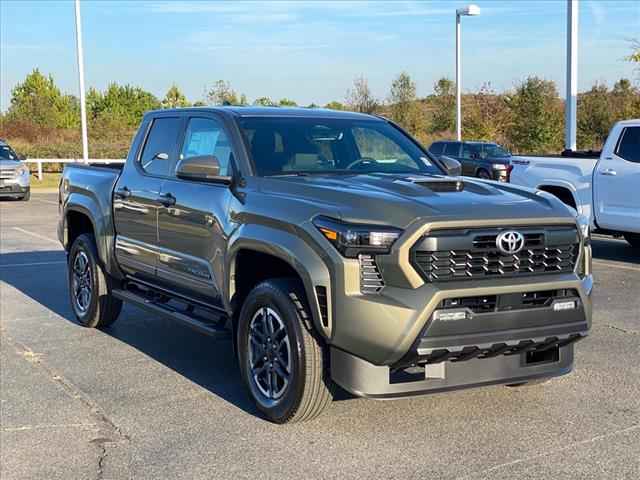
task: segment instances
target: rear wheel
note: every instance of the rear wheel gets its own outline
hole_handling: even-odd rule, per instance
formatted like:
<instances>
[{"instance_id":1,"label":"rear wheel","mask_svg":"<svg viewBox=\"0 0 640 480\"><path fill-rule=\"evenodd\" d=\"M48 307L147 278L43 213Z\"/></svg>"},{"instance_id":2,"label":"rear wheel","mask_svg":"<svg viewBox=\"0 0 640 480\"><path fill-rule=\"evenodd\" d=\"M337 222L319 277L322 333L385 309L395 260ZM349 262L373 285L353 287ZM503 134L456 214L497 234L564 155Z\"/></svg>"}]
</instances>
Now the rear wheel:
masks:
<instances>
[{"instance_id":1,"label":"rear wheel","mask_svg":"<svg viewBox=\"0 0 640 480\"><path fill-rule=\"evenodd\" d=\"M301 422L315 418L328 406L332 399L332 385L329 377L326 347L311 327L309 311L305 303L303 294L298 282L292 279L276 279L263 282L254 288L245 300L238 320L237 349L243 379L258 409L270 420L277 423Z\"/></svg>"},{"instance_id":2,"label":"rear wheel","mask_svg":"<svg viewBox=\"0 0 640 480\"><path fill-rule=\"evenodd\" d=\"M89 234L82 234L76 238L70 250L68 258L68 282L70 298L74 313L79 323L89 328L105 327L111 324L117 319L122 307L122 302L111 294L112 286L112 280L100 264L94 237Z\"/></svg>"},{"instance_id":3,"label":"rear wheel","mask_svg":"<svg viewBox=\"0 0 640 480\"><path fill-rule=\"evenodd\" d=\"M624 236L625 239L632 247L640 249L640 234L634 233L625 233Z\"/></svg>"}]
</instances>

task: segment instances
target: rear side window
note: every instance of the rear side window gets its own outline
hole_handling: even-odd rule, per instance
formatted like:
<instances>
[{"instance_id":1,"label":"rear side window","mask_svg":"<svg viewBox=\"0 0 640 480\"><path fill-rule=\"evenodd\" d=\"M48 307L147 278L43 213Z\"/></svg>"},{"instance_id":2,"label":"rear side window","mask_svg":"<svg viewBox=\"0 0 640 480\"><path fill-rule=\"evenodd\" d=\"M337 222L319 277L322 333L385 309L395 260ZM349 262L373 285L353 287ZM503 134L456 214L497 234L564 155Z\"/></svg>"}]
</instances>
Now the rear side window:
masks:
<instances>
[{"instance_id":1,"label":"rear side window","mask_svg":"<svg viewBox=\"0 0 640 480\"><path fill-rule=\"evenodd\" d=\"M441 155L443 152L444 148L444 144L440 142L436 142L431 145L429 149L430 153L434 154L435 155Z\"/></svg>"},{"instance_id":2,"label":"rear side window","mask_svg":"<svg viewBox=\"0 0 640 480\"><path fill-rule=\"evenodd\" d=\"M640 127L626 127L623 131L615 153L620 157L631 162L640 163Z\"/></svg>"},{"instance_id":3,"label":"rear side window","mask_svg":"<svg viewBox=\"0 0 640 480\"><path fill-rule=\"evenodd\" d=\"M184 159L197 156L211 155L217 158L220 165L220 175L225 176L229 174L229 164L232 157L232 153L229 139L222 126L218 121L210 118L191 118L188 124L182 149L180 159Z\"/></svg>"},{"instance_id":4,"label":"rear side window","mask_svg":"<svg viewBox=\"0 0 640 480\"><path fill-rule=\"evenodd\" d=\"M478 158L480 157L481 147L480 145L472 144L464 144L463 147L462 157L465 159L469 159Z\"/></svg>"},{"instance_id":5,"label":"rear side window","mask_svg":"<svg viewBox=\"0 0 640 480\"><path fill-rule=\"evenodd\" d=\"M162 176L168 176L175 161L175 154L181 123L181 119L177 117L166 117L154 119L143 150L140 159L141 166L145 172L151 175Z\"/></svg>"},{"instance_id":6,"label":"rear side window","mask_svg":"<svg viewBox=\"0 0 640 480\"><path fill-rule=\"evenodd\" d=\"M452 156L459 156L460 144L456 142L448 142L444 150L444 154Z\"/></svg>"}]
</instances>

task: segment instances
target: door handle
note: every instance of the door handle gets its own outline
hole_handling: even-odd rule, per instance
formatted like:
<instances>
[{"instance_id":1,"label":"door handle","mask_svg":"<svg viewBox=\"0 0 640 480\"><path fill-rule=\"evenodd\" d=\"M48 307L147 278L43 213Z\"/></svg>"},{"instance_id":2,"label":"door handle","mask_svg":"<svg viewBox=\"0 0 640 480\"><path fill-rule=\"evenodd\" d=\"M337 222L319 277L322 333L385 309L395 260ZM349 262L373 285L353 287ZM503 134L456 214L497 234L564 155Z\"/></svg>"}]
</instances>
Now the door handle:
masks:
<instances>
[{"instance_id":1,"label":"door handle","mask_svg":"<svg viewBox=\"0 0 640 480\"><path fill-rule=\"evenodd\" d=\"M160 195L158 198L159 203L160 203L165 207L170 207L176 204L176 198L170 193L165 193L167 194Z\"/></svg>"},{"instance_id":2,"label":"door handle","mask_svg":"<svg viewBox=\"0 0 640 480\"><path fill-rule=\"evenodd\" d=\"M617 174L618 173L614 170L609 168L610 169L606 169L600 172L601 175L612 176L616 176Z\"/></svg>"},{"instance_id":3,"label":"door handle","mask_svg":"<svg viewBox=\"0 0 640 480\"><path fill-rule=\"evenodd\" d=\"M126 186L121 188L114 191L114 196L115 194L116 198L123 199L129 198L131 195L131 190L129 189Z\"/></svg>"}]
</instances>

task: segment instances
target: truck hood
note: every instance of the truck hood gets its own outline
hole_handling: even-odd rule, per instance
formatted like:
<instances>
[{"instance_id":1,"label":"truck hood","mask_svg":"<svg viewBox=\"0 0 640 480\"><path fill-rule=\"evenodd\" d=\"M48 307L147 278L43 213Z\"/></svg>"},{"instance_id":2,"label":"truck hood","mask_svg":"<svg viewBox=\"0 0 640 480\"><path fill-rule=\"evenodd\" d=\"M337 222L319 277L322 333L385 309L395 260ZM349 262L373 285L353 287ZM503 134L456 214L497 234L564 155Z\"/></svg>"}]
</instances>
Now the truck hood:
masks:
<instances>
[{"instance_id":1,"label":"truck hood","mask_svg":"<svg viewBox=\"0 0 640 480\"><path fill-rule=\"evenodd\" d=\"M299 200L334 207L346 222L356 222L393 225L404 228L418 218L423 218L427 221L435 219L519 219L561 217L573 218L569 209L550 195L540 195L533 190L500 183L468 178L424 175L357 174L351 175L313 175L271 178L264 186L274 194L286 195Z\"/></svg>"},{"instance_id":2,"label":"truck hood","mask_svg":"<svg viewBox=\"0 0 640 480\"><path fill-rule=\"evenodd\" d=\"M5 159L0 159L0 168L3 169L17 168L21 163L20 161L17 161Z\"/></svg>"}]
</instances>

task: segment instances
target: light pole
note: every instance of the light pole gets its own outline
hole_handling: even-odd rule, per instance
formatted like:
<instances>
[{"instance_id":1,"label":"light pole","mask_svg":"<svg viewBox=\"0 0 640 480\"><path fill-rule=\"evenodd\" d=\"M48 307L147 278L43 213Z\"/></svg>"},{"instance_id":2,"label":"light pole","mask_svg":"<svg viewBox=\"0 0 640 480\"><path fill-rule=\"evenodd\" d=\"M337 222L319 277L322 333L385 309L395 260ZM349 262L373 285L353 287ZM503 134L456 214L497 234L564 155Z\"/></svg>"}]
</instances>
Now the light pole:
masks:
<instances>
[{"instance_id":1,"label":"light pole","mask_svg":"<svg viewBox=\"0 0 640 480\"><path fill-rule=\"evenodd\" d=\"M80 99L81 115L82 142L83 148L83 159L85 163L88 163L88 144L87 129L86 106L85 92L84 73L83 51L80 8L80 0L75 0L76 39L77 53L77 58L79 78Z\"/></svg>"},{"instance_id":2,"label":"light pole","mask_svg":"<svg viewBox=\"0 0 640 480\"><path fill-rule=\"evenodd\" d=\"M480 8L473 4L456 10L456 126L457 140L462 141L461 128L461 47L461 16L475 16L480 15Z\"/></svg>"}]
</instances>

